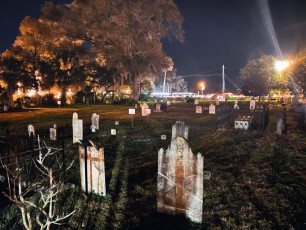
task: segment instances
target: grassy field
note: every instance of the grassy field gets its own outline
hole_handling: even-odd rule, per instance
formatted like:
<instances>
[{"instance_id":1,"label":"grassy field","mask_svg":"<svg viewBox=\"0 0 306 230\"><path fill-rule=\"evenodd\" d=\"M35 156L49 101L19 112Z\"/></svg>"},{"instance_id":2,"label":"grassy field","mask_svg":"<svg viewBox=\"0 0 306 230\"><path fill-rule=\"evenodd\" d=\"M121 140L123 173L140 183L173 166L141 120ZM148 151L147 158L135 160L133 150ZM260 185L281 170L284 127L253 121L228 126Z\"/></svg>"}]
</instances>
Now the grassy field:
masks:
<instances>
[{"instance_id":1,"label":"grassy field","mask_svg":"<svg viewBox=\"0 0 306 230\"><path fill-rule=\"evenodd\" d=\"M61 210L68 211L75 209L75 214L62 226L54 229L306 229L306 133L290 131L287 135L280 136L276 135L276 124L278 111L270 111L270 123L264 132L256 131L243 131L230 128L215 131L215 115L196 114L194 104L170 104L167 112L155 113L151 104L152 114L149 118L141 117L141 110L136 108L136 115L132 118L128 113L128 109L132 106L114 105L79 106L64 108L31 109L21 112L0 114L0 128L3 132L8 126L12 133L26 132L27 124L32 124L38 131L47 129L55 124L59 127L64 129L66 134L65 147L66 159L75 160L73 168L67 174L66 181L77 185L74 189L68 189L59 201ZM212 175L211 179L204 182L203 224L192 223L183 216L173 216L156 212L157 164L157 153L160 148L166 149L170 143L172 124L179 120L189 126L189 145L194 154L200 152L205 157L204 164L205 170L210 171ZM77 144L72 144L71 129L71 121L73 112L77 112L84 123L84 129L85 137L94 141L98 147L105 147L105 161L107 193L106 197L89 196L86 200L80 188L80 181ZM16 218L15 212L10 209L0 219L6 228L16 229L20 227ZM90 120L92 112L100 115L100 130L95 133L90 133ZM111 136L109 131L113 128L117 128L117 136ZM161 140L161 134L167 135L167 140ZM121 123L118 127L114 125L117 120Z\"/></svg>"}]
</instances>

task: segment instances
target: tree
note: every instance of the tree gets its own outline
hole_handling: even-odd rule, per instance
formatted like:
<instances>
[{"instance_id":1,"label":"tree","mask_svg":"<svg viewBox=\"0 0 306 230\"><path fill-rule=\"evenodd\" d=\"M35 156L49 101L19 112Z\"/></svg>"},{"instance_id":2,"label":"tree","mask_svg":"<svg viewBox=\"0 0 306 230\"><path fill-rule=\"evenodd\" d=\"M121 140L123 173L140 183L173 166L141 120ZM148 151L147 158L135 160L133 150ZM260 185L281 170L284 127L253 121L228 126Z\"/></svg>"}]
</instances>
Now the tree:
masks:
<instances>
[{"instance_id":1,"label":"tree","mask_svg":"<svg viewBox=\"0 0 306 230\"><path fill-rule=\"evenodd\" d=\"M40 148L40 142L38 137L39 149L40 153L38 159L34 160L35 166L39 170L40 174L39 180L32 183L32 186L23 189L21 176L22 170L19 168L11 169L1 161L2 165L6 170L9 187L9 193L4 193L5 197L7 198L18 207L21 213L23 226L28 230L35 229L34 222L39 225L40 229L50 229L52 224L61 225L61 222L71 216L75 211L65 214L60 213L57 206L57 199L60 193L63 192L63 181L58 177L58 173L54 173L53 168L47 165L46 161L53 155L52 148L46 147L47 151L45 154L42 154L42 148ZM39 199L30 199L26 196L32 192L36 191L39 187ZM13 186L10 186L11 181L13 182ZM68 170L72 164L66 169Z\"/></svg>"},{"instance_id":2,"label":"tree","mask_svg":"<svg viewBox=\"0 0 306 230\"><path fill-rule=\"evenodd\" d=\"M271 56L263 56L257 59L250 60L244 68L240 70L240 81L242 92L247 95L264 95L268 94L272 90L284 90L288 88L288 79L286 73L279 74L275 72L274 66L275 58Z\"/></svg>"},{"instance_id":3,"label":"tree","mask_svg":"<svg viewBox=\"0 0 306 230\"><path fill-rule=\"evenodd\" d=\"M292 79L292 82L291 82L293 85L297 90L297 91L301 91L305 92L306 90L306 50L303 50L298 54L289 69L289 73L288 73Z\"/></svg>"},{"instance_id":4,"label":"tree","mask_svg":"<svg viewBox=\"0 0 306 230\"><path fill-rule=\"evenodd\" d=\"M65 5L58 5L56 6L51 3L46 3L42 11L44 18L57 23L64 29L68 37L73 37L89 43L92 54L103 57L108 68L114 68L118 70L121 76L132 83L133 93L133 99L138 100L140 89L140 76L145 73L149 72L156 73L160 72L165 66L167 56L164 52L162 46L161 39L168 37L174 38L180 41L183 41L183 32L181 27L182 21L182 17L178 9L172 0L143 0L131 1L117 0L113 1L103 0L91 0L87 1L75 0L69 6Z\"/></svg>"},{"instance_id":5,"label":"tree","mask_svg":"<svg viewBox=\"0 0 306 230\"><path fill-rule=\"evenodd\" d=\"M26 75L23 71L22 62L13 57L6 52L2 56L2 58L0 62L0 76L5 83L7 88L6 91L8 102L8 106L13 107L14 105L14 101L13 96L17 87L17 82L21 81L22 83L25 79L24 76Z\"/></svg>"}]
</instances>

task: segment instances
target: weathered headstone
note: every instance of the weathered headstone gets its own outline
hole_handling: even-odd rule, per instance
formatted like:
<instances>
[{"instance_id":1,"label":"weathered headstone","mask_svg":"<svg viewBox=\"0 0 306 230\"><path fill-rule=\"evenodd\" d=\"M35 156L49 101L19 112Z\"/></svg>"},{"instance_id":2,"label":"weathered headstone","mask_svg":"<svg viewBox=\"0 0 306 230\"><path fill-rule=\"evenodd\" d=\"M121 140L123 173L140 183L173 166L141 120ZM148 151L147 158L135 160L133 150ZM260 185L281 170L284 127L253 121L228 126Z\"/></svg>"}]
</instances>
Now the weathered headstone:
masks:
<instances>
[{"instance_id":1,"label":"weathered headstone","mask_svg":"<svg viewBox=\"0 0 306 230\"><path fill-rule=\"evenodd\" d=\"M99 195L105 196L106 194L105 172L104 153L104 149L102 148L101 147L98 151L95 145L90 141L90 142L92 146L87 146L87 162L85 162L85 150L84 146L80 145L79 148L80 170L81 181L81 185L83 190L86 191L86 184L85 179L87 179L87 186L87 191L95 193ZM87 178L85 176L85 164L87 164Z\"/></svg>"},{"instance_id":2,"label":"weathered headstone","mask_svg":"<svg viewBox=\"0 0 306 230\"><path fill-rule=\"evenodd\" d=\"M220 104L219 98L217 97L215 101L215 104L218 105Z\"/></svg>"},{"instance_id":3,"label":"weathered headstone","mask_svg":"<svg viewBox=\"0 0 306 230\"><path fill-rule=\"evenodd\" d=\"M8 106L6 105L4 105L3 110L5 112L9 111L8 110Z\"/></svg>"},{"instance_id":4,"label":"weathered headstone","mask_svg":"<svg viewBox=\"0 0 306 230\"><path fill-rule=\"evenodd\" d=\"M234 109L239 110L239 106L237 101L235 101L234 104Z\"/></svg>"},{"instance_id":5,"label":"weathered headstone","mask_svg":"<svg viewBox=\"0 0 306 230\"><path fill-rule=\"evenodd\" d=\"M194 100L194 104L197 105L199 104L198 100Z\"/></svg>"},{"instance_id":6,"label":"weathered headstone","mask_svg":"<svg viewBox=\"0 0 306 230\"><path fill-rule=\"evenodd\" d=\"M177 137L182 137L186 139L187 140L188 140L188 136L189 128L188 126L183 123L185 122L177 121L176 122L176 123L172 125L172 133L171 140L175 139Z\"/></svg>"},{"instance_id":7,"label":"weathered headstone","mask_svg":"<svg viewBox=\"0 0 306 230\"><path fill-rule=\"evenodd\" d=\"M116 135L116 129L111 129L111 135Z\"/></svg>"},{"instance_id":8,"label":"weathered headstone","mask_svg":"<svg viewBox=\"0 0 306 230\"><path fill-rule=\"evenodd\" d=\"M161 112L161 104L156 104L155 111L153 112Z\"/></svg>"},{"instance_id":9,"label":"weathered headstone","mask_svg":"<svg viewBox=\"0 0 306 230\"><path fill-rule=\"evenodd\" d=\"M30 138L31 136L32 134L34 138L35 136L35 131L34 126L30 124L29 126L28 124L28 134Z\"/></svg>"},{"instance_id":10,"label":"weathered headstone","mask_svg":"<svg viewBox=\"0 0 306 230\"><path fill-rule=\"evenodd\" d=\"M168 99L166 103L168 107L170 104L171 106L171 103Z\"/></svg>"},{"instance_id":11,"label":"weathered headstone","mask_svg":"<svg viewBox=\"0 0 306 230\"><path fill-rule=\"evenodd\" d=\"M119 121L115 121L115 125L118 126L119 125Z\"/></svg>"},{"instance_id":12,"label":"weathered headstone","mask_svg":"<svg viewBox=\"0 0 306 230\"><path fill-rule=\"evenodd\" d=\"M50 140L55 141L57 140L57 130L56 125L55 123L53 128L50 128Z\"/></svg>"},{"instance_id":13,"label":"weathered headstone","mask_svg":"<svg viewBox=\"0 0 306 230\"><path fill-rule=\"evenodd\" d=\"M79 119L78 120L78 115L75 111L73 114L72 122L73 134L73 143L79 143L83 138L83 120Z\"/></svg>"},{"instance_id":14,"label":"weathered headstone","mask_svg":"<svg viewBox=\"0 0 306 230\"><path fill-rule=\"evenodd\" d=\"M130 115L135 115L135 109L129 109L129 111L128 111Z\"/></svg>"},{"instance_id":15,"label":"weathered headstone","mask_svg":"<svg viewBox=\"0 0 306 230\"><path fill-rule=\"evenodd\" d=\"M166 140L166 135L161 135L161 140Z\"/></svg>"},{"instance_id":16,"label":"weathered headstone","mask_svg":"<svg viewBox=\"0 0 306 230\"><path fill-rule=\"evenodd\" d=\"M149 115L148 111L149 107L146 103L143 103L141 108L142 114L142 116L148 116Z\"/></svg>"},{"instance_id":17,"label":"weathered headstone","mask_svg":"<svg viewBox=\"0 0 306 230\"><path fill-rule=\"evenodd\" d=\"M255 100L250 100L250 110L255 110L255 106L256 104Z\"/></svg>"},{"instance_id":18,"label":"weathered headstone","mask_svg":"<svg viewBox=\"0 0 306 230\"><path fill-rule=\"evenodd\" d=\"M216 114L216 106L214 104L210 104L209 107L209 114Z\"/></svg>"},{"instance_id":19,"label":"weathered headstone","mask_svg":"<svg viewBox=\"0 0 306 230\"><path fill-rule=\"evenodd\" d=\"M158 153L158 165L157 188L157 211L170 214L185 214L191 221L201 223L202 221L203 199L203 175L204 159L200 152L196 155L192 153L185 138L178 136L171 140L171 144L165 152L164 149L160 149Z\"/></svg>"},{"instance_id":20,"label":"weathered headstone","mask_svg":"<svg viewBox=\"0 0 306 230\"><path fill-rule=\"evenodd\" d=\"M91 126L92 132L94 132L99 129L99 115L98 115L95 113L93 113L91 117Z\"/></svg>"},{"instance_id":21,"label":"weathered headstone","mask_svg":"<svg viewBox=\"0 0 306 230\"><path fill-rule=\"evenodd\" d=\"M202 106L196 106L196 113L202 113Z\"/></svg>"}]
</instances>

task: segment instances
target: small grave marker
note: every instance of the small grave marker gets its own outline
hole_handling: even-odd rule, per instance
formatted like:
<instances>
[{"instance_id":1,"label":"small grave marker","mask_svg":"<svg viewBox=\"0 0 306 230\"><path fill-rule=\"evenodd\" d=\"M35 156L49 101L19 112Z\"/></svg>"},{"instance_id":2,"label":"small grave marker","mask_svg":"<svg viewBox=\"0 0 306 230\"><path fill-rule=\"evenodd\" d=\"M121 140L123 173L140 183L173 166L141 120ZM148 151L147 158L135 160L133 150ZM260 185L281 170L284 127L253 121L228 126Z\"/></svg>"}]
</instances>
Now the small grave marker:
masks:
<instances>
[{"instance_id":1,"label":"small grave marker","mask_svg":"<svg viewBox=\"0 0 306 230\"><path fill-rule=\"evenodd\" d=\"M116 135L116 129L111 129L111 135Z\"/></svg>"},{"instance_id":2,"label":"small grave marker","mask_svg":"<svg viewBox=\"0 0 306 230\"><path fill-rule=\"evenodd\" d=\"M31 136L32 134L34 138L35 136L35 131L34 126L30 124L29 126L28 124L28 134L30 138Z\"/></svg>"},{"instance_id":3,"label":"small grave marker","mask_svg":"<svg viewBox=\"0 0 306 230\"><path fill-rule=\"evenodd\" d=\"M57 140L57 131L56 124L54 124L53 128L50 128L50 140L55 141Z\"/></svg>"},{"instance_id":4,"label":"small grave marker","mask_svg":"<svg viewBox=\"0 0 306 230\"><path fill-rule=\"evenodd\" d=\"M256 104L255 100L252 99L250 102L250 109L251 111L255 110L255 106Z\"/></svg>"},{"instance_id":5,"label":"small grave marker","mask_svg":"<svg viewBox=\"0 0 306 230\"><path fill-rule=\"evenodd\" d=\"M161 135L161 140L166 140L166 135Z\"/></svg>"},{"instance_id":6,"label":"small grave marker","mask_svg":"<svg viewBox=\"0 0 306 230\"><path fill-rule=\"evenodd\" d=\"M78 115L75 111L73 114L72 124L73 132L73 143L79 143L83 138L83 120L79 119L78 120Z\"/></svg>"},{"instance_id":7,"label":"small grave marker","mask_svg":"<svg viewBox=\"0 0 306 230\"><path fill-rule=\"evenodd\" d=\"M202 113L202 106L196 106L196 111L197 115L198 113Z\"/></svg>"},{"instance_id":8,"label":"small grave marker","mask_svg":"<svg viewBox=\"0 0 306 230\"><path fill-rule=\"evenodd\" d=\"M156 107L154 112L161 112L161 104L156 104Z\"/></svg>"},{"instance_id":9,"label":"small grave marker","mask_svg":"<svg viewBox=\"0 0 306 230\"><path fill-rule=\"evenodd\" d=\"M115 125L118 126L119 125L119 121L115 121Z\"/></svg>"},{"instance_id":10,"label":"small grave marker","mask_svg":"<svg viewBox=\"0 0 306 230\"><path fill-rule=\"evenodd\" d=\"M209 114L216 114L216 106L214 104L210 104L209 107Z\"/></svg>"},{"instance_id":11,"label":"small grave marker","mask_svg":"<svg viewBox=\"0 0 306 230\"><path fill-rule=\"evenodd\" d=\"M132 125L133 128L133 118L135 114L135 109L129 109L129 114L132 115L131 121Z\"/></svg>"}]
</instances>

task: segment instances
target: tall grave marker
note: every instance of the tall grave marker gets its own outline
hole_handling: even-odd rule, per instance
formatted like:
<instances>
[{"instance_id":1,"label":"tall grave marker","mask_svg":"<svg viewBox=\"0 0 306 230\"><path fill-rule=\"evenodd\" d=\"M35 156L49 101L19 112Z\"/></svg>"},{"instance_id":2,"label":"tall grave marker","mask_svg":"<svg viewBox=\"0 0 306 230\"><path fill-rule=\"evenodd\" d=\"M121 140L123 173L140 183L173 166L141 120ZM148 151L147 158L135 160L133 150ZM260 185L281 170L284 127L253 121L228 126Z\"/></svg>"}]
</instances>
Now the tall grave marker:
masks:
<instances>
[{"instance_id":1,"label":"tall grave marker","mask_svg":"<svg viewBox=\"0 0 306 230\"><path fill-rule=\"evenodd\" d=\"M184 214L192 221L202 223L203 192L203 175L204 159L200 152L197 155L193 154L187 143L189 126L185 126L183 122L177 122L172 128L172 137L171 144L165 152L164 149L160 149L158 153L158 165L157 188L157 211L170 214Z\"/></svg>"},{"instance_id":2,"label":"tall grave marker","mask_svg":"<svg viewBox=\"0 0 306 230\"><path fill-rule=\"evenodd\" d=\"M73 114L72 122L73 134L73 143L79 143L83 138L83 120L79 119L78 120L78 115L75 111Z\"/></svg>"}]
</instances>

